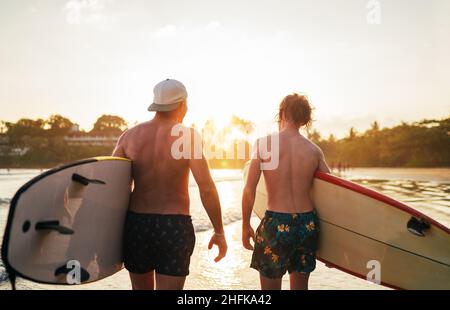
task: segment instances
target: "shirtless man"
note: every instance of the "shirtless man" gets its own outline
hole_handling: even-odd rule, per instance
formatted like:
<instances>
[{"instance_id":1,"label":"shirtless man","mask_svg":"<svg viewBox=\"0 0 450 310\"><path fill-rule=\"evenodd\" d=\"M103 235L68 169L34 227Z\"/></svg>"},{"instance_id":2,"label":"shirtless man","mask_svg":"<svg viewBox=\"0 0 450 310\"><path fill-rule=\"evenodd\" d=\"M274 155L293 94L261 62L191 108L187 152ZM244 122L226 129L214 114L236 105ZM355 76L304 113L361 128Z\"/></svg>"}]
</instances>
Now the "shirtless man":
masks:
<instances>
[{"instance_id":1,"label":"shirtless man","mask_svg":"<svg viewBox=\"0 0 450 310\"><path fill-rule=\"evenodd\" d=\"M290 289L308 289L309 274L315 269L315 253L317 248L319 223L310 195L310 191L316 170L330 172L325 160L323 153L319 147L300 134L299 129L310 124L311 120L311 108L308 100L304 95L294 94L285 97L279 106L279 131L278 135L279 145L279 162L278 167L272 170L263 170L268 198L267 211L256 232L256 236L250 224L251 213L255 199L256 187L261 175L261 164L265 162L266 155L260 153L259 147L251 162L242 200L243 224L242 242L245 248L253 251L251 267L260 272L261 289L281 289L281 281L284 274L288 271L290 276ZM262 139L262 143L268 143L274 137L268 136ZM254 248L249 242L253 238ZM272 153L278 150L271 150Z\"/></svg>"},{"instance_id":2,"label":"shirtless man","mask_svg":"<svg viewBox=\"0 0 450 310\"><path fill-rule=\"evenodd\" d=\"M154 89L154 101L148 110L156 112L155 117L151 120L138 125L125 132L118 141L112 156L124 157L132 160L132 174L134 185L124 231L124 247L123 251L125 267L129 271L133 289L183 289L195 243L195 235L190 215L188 186L190 170L199 187L202 203L214 227L214 233L209 244L209 250L215 244L220 249L215 261L219 261L226 255L227 247L223 229L220 204L216 188L210 174L207 162L202 151L198 157L175 159L172 153L172 145L179 137L171 135L174 126L180 126L187 111L187 93L183 84L176 80L168 79L156 85ZM183 127L187 130L194 134L193 130Z\"/></svg>"}]
</instances>

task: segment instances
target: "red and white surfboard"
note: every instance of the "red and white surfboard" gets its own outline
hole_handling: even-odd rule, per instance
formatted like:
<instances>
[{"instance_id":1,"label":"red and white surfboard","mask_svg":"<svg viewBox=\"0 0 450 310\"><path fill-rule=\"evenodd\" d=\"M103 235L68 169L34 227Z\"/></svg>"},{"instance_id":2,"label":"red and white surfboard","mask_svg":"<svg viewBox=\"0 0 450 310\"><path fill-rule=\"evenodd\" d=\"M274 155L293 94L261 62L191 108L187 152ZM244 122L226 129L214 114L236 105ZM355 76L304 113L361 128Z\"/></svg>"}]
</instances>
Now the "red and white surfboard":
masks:
<instances>
[{"instance_id":1,"label":"red and white surfboard","mask_svg":"<svg viewBox=\"0 0 450 310\"><path fill-rule=\"evenodd\" d=\"M394 199L375 191L329 174L316 172L312 193L313 200L320 219L321 229L319 247L317 258L329 266L361 278L366 279L369 272L375 268L379 267L381 284L389 287L401 289L450 289L450 229L416 210ZM264 214L267 206L267 196L263 176L258 185L254 208L254 212L261 218ZM248 165L244 171L246 178Z\"/></svg>"}]
</instances>

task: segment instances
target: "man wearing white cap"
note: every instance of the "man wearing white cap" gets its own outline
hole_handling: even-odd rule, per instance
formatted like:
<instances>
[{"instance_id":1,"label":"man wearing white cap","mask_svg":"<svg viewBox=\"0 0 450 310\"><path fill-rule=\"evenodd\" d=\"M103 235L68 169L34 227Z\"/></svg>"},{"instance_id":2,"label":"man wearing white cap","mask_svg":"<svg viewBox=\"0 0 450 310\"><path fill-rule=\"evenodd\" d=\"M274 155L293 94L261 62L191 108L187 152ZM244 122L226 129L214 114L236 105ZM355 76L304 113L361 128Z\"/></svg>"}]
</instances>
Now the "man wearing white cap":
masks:
<instances>
[{"instance_id":1,"label":"man wearing white cap","mask_svg":"<svg viewBox=\"0 0 450 310\"><path fill-rule=\"evenodd\" d=\"M167 79L155 85L153 102L147 110L156 112L153 119L138 125L126 131L118 140L113 156L125 157L132 160L132 173L134 185L124 231L124 245L123 252L125 266L130 273L133 289L182 289L189 270L190 259L195 245L195 236L189 210L189 195L188 191L189 171L191 171L199 187L202 202L214 227L214 232L209 244L210 250L215 243L219 249L219 253L215 260L217 262L226 255L227 247L222 222L220 204L216 188L210 174L207 162L203 154L198 158L174 158L171 147L178 138L172 135L172 129L176 126L180 126L187 111L187 90L181 82L171 79ZM193 130L185 127L190 136L194 136Z\"/></svg>"}]
</instances>

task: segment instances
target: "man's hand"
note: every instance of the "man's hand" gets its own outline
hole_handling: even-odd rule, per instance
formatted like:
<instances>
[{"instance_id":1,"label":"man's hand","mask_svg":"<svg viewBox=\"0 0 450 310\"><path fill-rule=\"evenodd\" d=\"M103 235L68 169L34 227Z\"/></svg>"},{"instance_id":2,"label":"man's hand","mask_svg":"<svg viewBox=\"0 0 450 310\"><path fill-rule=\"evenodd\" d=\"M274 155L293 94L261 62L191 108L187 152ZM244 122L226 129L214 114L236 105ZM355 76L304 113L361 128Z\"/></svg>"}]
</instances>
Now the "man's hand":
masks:
<instances>
[{"instance_id":1,"label":"man's hand","mask_svg":"<svg viewBox=\"0 0 450 310\"><path fill-rule=\"evenodd\" d=\"M245 225L243 226L242 237L242 241L244 248L246 248L248 250L254 250L254 247L251 245L250 240L251 239L252 239L254 244L255 242L255 233L251 225Z\"/></svg>"},{"instance_id":2,"label":"man's hand","mask_svg":"<svg viewBox=\"0 0 450 310\"><path fill-rule=\"evenodd\" d=\"M219 250L218 256L214 259L215 262L219 262L220 260L226 256L227 250L227 243L224 234L218 234L214 233L213 236L212 236L208 246L208 249L211 250L214 244L218 246Z\"/></svg>"}]
</instances>

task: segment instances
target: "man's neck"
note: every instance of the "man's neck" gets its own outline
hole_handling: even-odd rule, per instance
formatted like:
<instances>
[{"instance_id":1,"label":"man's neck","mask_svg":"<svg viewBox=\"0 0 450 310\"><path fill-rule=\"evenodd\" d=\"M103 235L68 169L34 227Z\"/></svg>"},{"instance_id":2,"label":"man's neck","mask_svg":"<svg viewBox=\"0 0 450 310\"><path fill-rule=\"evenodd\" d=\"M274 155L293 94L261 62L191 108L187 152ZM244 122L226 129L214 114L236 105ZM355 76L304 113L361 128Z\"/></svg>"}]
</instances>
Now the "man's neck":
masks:
<instances>
[{"instance_id":1,"label":"man's neck","mask_svg":"<svg viewBox=\"0 0 450 310\"><path fill-rule=\"evenodd\" d=\"M298 133L299 133L299 128L291 123L289 122L283 122L280 127L279 131L281 132Z\"/></svg>"},{"instance_id":2,"label":"man's neck","mask_svg":"<svg viewBox=\"0 0 450 310\"><path fill-rule=\"evenodd\" d=\"M177 115L165 113L156 113L154 119L155 120L159 121L172 122L181 123Z\"/></svg>"}]
</instances>

